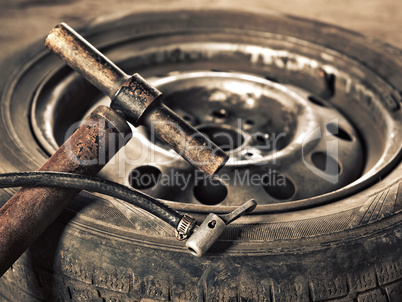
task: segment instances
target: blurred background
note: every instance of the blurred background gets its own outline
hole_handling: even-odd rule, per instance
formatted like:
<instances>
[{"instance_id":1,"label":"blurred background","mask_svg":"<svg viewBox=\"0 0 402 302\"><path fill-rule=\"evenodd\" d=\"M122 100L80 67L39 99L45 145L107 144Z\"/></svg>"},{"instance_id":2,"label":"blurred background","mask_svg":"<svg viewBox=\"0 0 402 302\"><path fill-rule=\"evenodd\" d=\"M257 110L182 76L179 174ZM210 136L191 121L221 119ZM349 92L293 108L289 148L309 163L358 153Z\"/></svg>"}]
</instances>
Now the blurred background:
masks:
<instances>
[{"instance_id":1,"label":"blurred background","mask_svg":"<svg viewBox=\"0 0 402 302\"><path fill-rule=\"evenodd\" d=\"M96 18L106 18L111 15L125 14L129 12L181 9L230 9L258 11L271 10L304 18L313 19L332 24L376 38L387 42L402 49L402 0L290 0L274 1L252 0L172 0L168 1L154 0L140 1L124 0L9 0L0 0L0 61L17 51L46 36L53 26L60 22L65 22L76 29Z\"/></svg>"}]
</instances>

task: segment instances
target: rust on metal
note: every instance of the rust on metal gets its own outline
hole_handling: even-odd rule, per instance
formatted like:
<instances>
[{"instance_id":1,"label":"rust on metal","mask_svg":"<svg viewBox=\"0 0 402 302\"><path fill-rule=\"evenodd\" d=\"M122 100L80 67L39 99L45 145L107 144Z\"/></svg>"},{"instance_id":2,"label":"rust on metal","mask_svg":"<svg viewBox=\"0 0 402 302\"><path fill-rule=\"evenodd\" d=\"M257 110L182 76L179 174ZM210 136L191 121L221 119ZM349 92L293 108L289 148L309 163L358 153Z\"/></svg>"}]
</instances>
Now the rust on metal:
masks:
<instances>
[{"instance_id":1,"label":"rust on metal","mask_svg":"<svg viewBox=\"0 0 402 302\"><path fill-rule=\"evenodd\" d=\"M229 158L223 150L217 146L203 134L187 123L169 108L161 103L160 106L155 106L147 111L144 115L143 124L147 127L161 140L165 142L180 155L191 164L207 174L212 175L219 171L225 164Z\"/></svg>"},{"instance_id":2,"label":"rust on metal","mask_svg":"<svg viewBox=\"0 0 402 302\"><path fill-rule=\"evenodd\" d=\"M58 56L71 67L99 89L112 98L128 78L128 76L119 68L65 23L62 23L58 25L50 32L45 41L45 46L51 51Z\"/></svg>"},{"instance_id":3,"label":"rust on metal","mask_svg":"<svg viewBox=\"0 0 402 302\"><path fill-rule=\"evenodd\" d=\"M23 188L14 195L0 210L0 277L19 257L45 230L57 217L74 197L78 194L80 190L61 188L41 187ZM100 170L128 140L131 135L131 131L127 123L111 109L105 106L100 106L92 112L90 116L71 136L40 169L40 171L47 171L70 172L79 174L96 175Z\"/></svg>"},{"instance_id":4,"label":"rust on metal","mask_svg":"<svg viewBox=\"0 0 402 302\"><path fill-rule=\"evenodd\" d=\"M162 94L160 91L152 86L147 82L138 74L134 74L124 83L116 94L112 101L111 106L114 109L119 112L122 112L133 125L137 127L141 124L141 120L143 115L149 106L156 100L161 98Z\"/></svg>"},{"instance_id":5,"label":"rust on metal","mask_svg":"<svg viewBox=\"0 0 402 302\"><path fill-rule=\"evenodd\" d=\"M131 123L135 126L142 124L150 128L158 138L165 142L191 164L208 175L213 175L226 163L229 157L224 151L197 130L187 123L160 101L162 94L137 74L129 77L94 47L66 24L62 23L56 26L50 33L46 40L45 45L65 62L112 99L111 107L121 114Z\"/></svg>"}]
</instances>

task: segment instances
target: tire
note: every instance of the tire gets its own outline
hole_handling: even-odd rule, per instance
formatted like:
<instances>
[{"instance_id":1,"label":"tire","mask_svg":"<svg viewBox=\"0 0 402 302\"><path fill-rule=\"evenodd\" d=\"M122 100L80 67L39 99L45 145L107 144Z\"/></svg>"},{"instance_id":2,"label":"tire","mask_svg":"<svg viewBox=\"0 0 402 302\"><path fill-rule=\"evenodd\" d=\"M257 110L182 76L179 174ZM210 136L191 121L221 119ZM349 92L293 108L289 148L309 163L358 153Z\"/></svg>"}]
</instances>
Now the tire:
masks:
<instances>
[{"instance_id":1,"label":"tire","mask_svg":"<svg viewBox=\"0 0 402 302\"><path fill-rule=\"evenodd\" d=\"M251 62L252 58L236 52L237 70L255 74L264 71L266 77L282 83L289 73L296 74L291 84L309 91L340 110L358 130L365 150L366 166L355 180L331 191L294 200L259 205L254 214L242 218L229 227L205 257L197 258L189 254L182 242L177 241L168 225L143 211L137 210L138 221L133 225L101 195L82 192L53 224L0 279L0 295L4 301L268 301L402 301L402 167L401 163L402 129L401 93L402 89L402 52L388 45L333 26L273 13L262 14L221 11L181 11L130 15L102 23L93 23L79 31L91 42L130 70L136 67L147 75L146 62L131 59L138 53L155 45L193 39L194 34L201 41L228 41L233 38L240 43L269 46L268 39L284 40L299 47L294 51L302 52L309 47L332 56L313 57L320 66L342 68L352 79L349 83L338 73L335 97L327 77L306 81L307 74L315 78L315 70L283 71L259 58L246 66L241 60ZM0 76L1 105L0 156L0 172L35 170L46 161L53 145L39 137L32 125L33 108L41 108L32 101L59 77L68 77L72 72L37 44L3 63ZM188 204L170 201L169 205L193 215L200 221L210 212L222 213L234 209L233 205ZM92 104L78 110L80 102L94 92L94 88L80 82L87 94L71 97L70 123L80 119ZM177 51L164 55L162 67L168 69L190 58ZM125 44L140 45L119 58L111 49ZM14 193L15 189L3 189L0 195L0 201L3 205ZM199 57L208 66L218 66L224 59L213 61ZM348 95L343 93L342 87L348 87ZM160 57L146 57L157 62Z\"/></svg>"}]
</instances>

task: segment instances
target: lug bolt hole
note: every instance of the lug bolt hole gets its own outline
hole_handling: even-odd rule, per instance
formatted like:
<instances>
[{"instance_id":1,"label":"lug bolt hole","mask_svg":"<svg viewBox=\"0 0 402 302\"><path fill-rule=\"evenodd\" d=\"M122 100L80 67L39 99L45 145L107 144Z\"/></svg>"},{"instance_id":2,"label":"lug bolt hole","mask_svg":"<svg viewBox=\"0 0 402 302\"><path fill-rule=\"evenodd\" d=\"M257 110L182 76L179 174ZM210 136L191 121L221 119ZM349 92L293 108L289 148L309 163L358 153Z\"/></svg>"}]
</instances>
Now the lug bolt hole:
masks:
<instances>
[{"instance_id":1,"label":"lug bolt hole","mask_svg":"<svg viewBox=\"0 0 402 302\"><path fill-rule=\"evenodd\" d=\"M195 198L201 203L207 205L214 205L218 204L224 200L228 194L228 190L226 186L220 180L216 179L204 178L195 184L193 191Z\"/></svg>"},{"instance_id":2,"label":"lug bolt hole","mask_svg":"<svg viewBox=\"0 0 402 302\"><path fill-rule=\"evenodd\" d=\"M269 139L270 139L270 135L268 133L262 134L264 133L260 133L253 135L250 145L253 146L270 146L271 143Z\"/></svg>"},{"instance_id":3,"label":"lug bolt hole","mask_svg":"<svg viewBox=\"0 0 402 302\"><path fill-rule=\"evenodd\" d=\"M228 115L226 110L225 109L221 109L219 110L215 110L210 114L214 117L219 119L223 119L227 117L227 115Z\"/></svg>"}]
</instances>

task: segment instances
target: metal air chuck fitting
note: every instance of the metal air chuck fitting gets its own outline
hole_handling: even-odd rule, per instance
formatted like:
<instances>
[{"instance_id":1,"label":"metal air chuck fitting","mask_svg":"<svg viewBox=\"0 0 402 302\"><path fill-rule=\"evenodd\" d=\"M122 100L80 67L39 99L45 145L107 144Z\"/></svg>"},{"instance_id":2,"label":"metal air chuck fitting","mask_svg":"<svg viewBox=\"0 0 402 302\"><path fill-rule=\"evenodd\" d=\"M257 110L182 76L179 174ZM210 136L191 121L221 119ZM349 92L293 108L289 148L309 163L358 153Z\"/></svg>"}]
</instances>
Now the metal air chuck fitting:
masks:
<instances>
[{"instance_id":1,"label":"metal air chuck fitting","mask_svg":"<svg viewBox=\"0 0 402 302\"><path fill-rule=\"evenodd\" d=\"M257 204L255 200L249 200L241 206L229 213L224 215L219 215L211 213L207 216L200 226L196 226L193 228L193 232L188 239L186 243L186 246L190 253L194 255L199 257L203 256L216 240L218 239L225 229L227 225L240 217L254 210Z\"/></svg>"}]
</instances>

